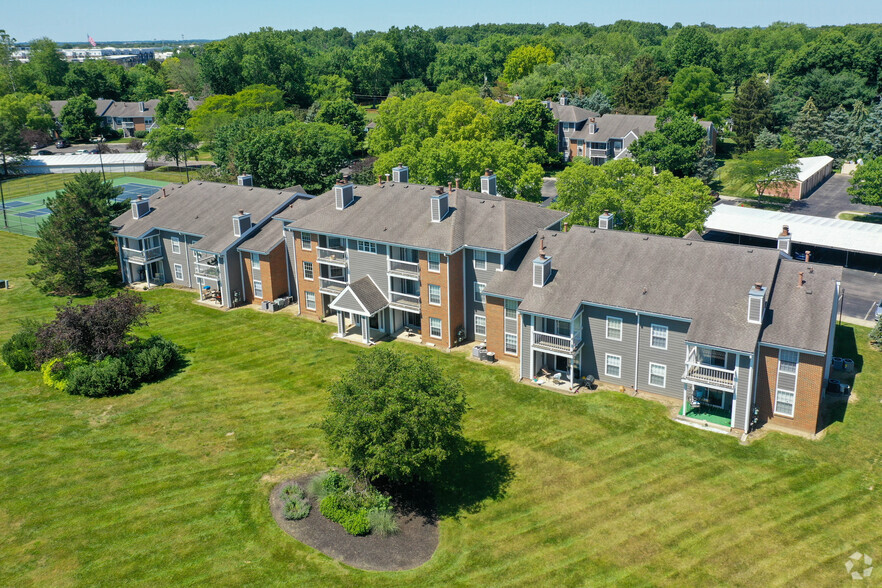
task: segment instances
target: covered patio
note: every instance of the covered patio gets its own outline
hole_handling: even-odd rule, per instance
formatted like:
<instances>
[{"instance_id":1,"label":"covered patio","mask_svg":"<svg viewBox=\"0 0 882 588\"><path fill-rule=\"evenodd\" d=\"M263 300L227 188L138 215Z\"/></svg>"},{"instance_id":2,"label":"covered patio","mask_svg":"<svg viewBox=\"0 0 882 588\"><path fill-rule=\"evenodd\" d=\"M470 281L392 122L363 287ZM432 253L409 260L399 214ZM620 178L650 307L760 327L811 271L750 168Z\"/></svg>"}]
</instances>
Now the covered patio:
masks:
<instances>
[{"instance_id":1,"label":"covered patio","mask_svg":"<svg viewBox=\"0 0 882 588\"><path fill-rule=\"evenodd\" d=\"M383 330L383 325L379 324L382 310L388 306L388 301L370 277L365 277L346 286L336 298L330 303L329 307L336 312L338 329L336 334L336 338L354 340L354 335L360 334L360 342L366 345L370 345L386 336ZM376 323L373 329L371 322Z\"/></svg>"}]
</instances>

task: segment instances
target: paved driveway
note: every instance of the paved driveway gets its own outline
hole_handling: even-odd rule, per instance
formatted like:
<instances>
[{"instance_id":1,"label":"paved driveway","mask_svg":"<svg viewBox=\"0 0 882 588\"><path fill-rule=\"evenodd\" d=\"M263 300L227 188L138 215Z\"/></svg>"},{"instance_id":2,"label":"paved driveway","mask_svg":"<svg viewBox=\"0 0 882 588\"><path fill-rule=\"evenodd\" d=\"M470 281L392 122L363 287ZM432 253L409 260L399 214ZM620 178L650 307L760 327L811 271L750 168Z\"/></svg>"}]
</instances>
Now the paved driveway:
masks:
<instances>
[{"instance_id":1,"label":"paved driveway","mask_svg":"<svg viewBox=\"0 0 882 588\"><path fill-rule=\"evenodd\" d=\"M844 295L842 312L843 318L847 317L860 320L873 322L873 314L876 305L882 297L882 274L845 268L843 272L843 282Z\"/></svg>"},{"instance_id":2,"label":"paved driveway","mask_svg":"<svg viewBox=\"0 0 882 588\"><path fill-rule=\"evenodd\" d=\"M835 218L842 211L870 212L882 212L882 207L864 205L851 203L850 198L846 190L850 185L851 176L840 174L834 174L816 189L805 199L791 203L787 212L830 218Z\"/></svg>"},{"instance_id":3,"label":"paved driveway","mask_svg":"<svg viewBox=\"0 0 882 588\"><path fill-rule=\"evenodd\" d=\"M541 206L546 207L551 205L557 197L556 183L557 177L545 177L543 180L543 185L541 191L542 199Z\"/></svg>"}]
</instances>

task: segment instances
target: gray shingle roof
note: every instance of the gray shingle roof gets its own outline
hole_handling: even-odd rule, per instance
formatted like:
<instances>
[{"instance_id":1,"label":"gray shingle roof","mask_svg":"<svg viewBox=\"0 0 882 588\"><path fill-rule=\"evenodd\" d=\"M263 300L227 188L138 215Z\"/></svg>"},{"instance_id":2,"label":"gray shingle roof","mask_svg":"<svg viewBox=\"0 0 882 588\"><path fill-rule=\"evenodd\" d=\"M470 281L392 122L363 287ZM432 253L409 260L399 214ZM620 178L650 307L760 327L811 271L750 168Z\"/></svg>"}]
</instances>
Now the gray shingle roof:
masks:
<instances>
[{"instance_id":1,"label":"gray shingle roof","mask_svg":"<svg viewBox=\"0 0 882 588\"><path fill-rule=\"evenodd\" d=\"M583 139L587 141L604 142L612 138L625 138L632 130L637 137L649 132L655 131L656 117L651 115L606 114L596 118L597 131L592 134L587 126L570 134L570 138ZM708 121L697 121L704 129L709 129L712 123Z\"/></svg>"},{"instance_id":2,"label":"gray shingle roof","mask_svg":"<svg viewBox=\"0 0 882 588\"><path fill-rule=\"evenodd\" d=\"M832 313L834 308L835 290L834 282L841 281L843 268L788 260L781 260L767 311L767 320L761 338L761 342L820 352L825 352L827 344ZM801 270L804 275L804 284L800 288L798 274Z\"/></svg>"},{"instance_id":3,"label":"gray shingle roof","mask_svg":"<svg viewBox=\"0 0 882 588\"><path fill-rule=\"evenodd\" d=\"M579 122L584 121L592 117L599 117L599 114L576 106L570 105L563 106L558 102L551 101L549 105L555 119L564 122Z\"/></svg>"},{"instance_id":4,"label":"gray shingle roof","mask_svg":"<svg viewBox=\"0 0 882 588\"><path fill-rule=\"evenodd\" d=\"M160 100L154 99L152 100L144 101L144 110L140 111L140 102L113 102L103 115L107 117L156 117L155 109Z\"/></svg>"},{"instance_id":5,"label":"gray shingle roof","mask_svg":"<svg viewBox=\"0 0 882 588\"><path fill-rule=\"evenodd\" d=\"M284 241L284 233L281 221L273 220L266 224L238 246L239 251L257 252L263 254L269 254L278 245Z\"/></svg>"},{"instance_id":6,"label":"gray shingle roof","mask_svg":"<svg viewBox=\"0 0 882 588\"><path fill-rule=\"evenodd\" d=\"M535 239L522 261L514 260L517 272L502 272L485 288L486 293L522 299L521 310L566 319L571 318L582 302L654 313L692 320L686 339L692 342L749 352L754 350L761 326L747 323L748 291L755 282L772 285L779 255L776 250L645 235L634 233L575 227L567 233L544 231L546 253L551 256L552 276L543 288L532 287L532 260L538 256L539 238Z\"/></svg>"},{"instance_id":7,"label":"gray shingle roof","mask_svg":"<svg viewBox=\"0 0 882 588\"><path fill-rule=\"evenodd\" d=\"M352 292L362 304L368 312L372 315L388 306L388 301L370 277L366 276L350 284L350 288Z\"/></svg>"},{"instance_id":8,"label":"gray shingle roof","mask_svg":"<svg viewBox=\"0 0 882 588\"><path fill-rule=\"evenodd\" d=\"M113 102L113 100L100 99L95 101L96 105L96 115L100 117L105 115L105 113L108 108ZM68 100L53 100L49 102L54 117L58 118L63 107L67 104Z\"/></svg>"},{"instance_id":9,"label":"gray shingle roof","mask_svg":"<svg viewBox=\"0 0 882 588\"><path fill-rule=\"evenodd\" d=\"M203 236L194 248L218 253L228 248L240 238L234 235L232 218L241 208L251 215L253 225L260 225L284 206L294 200L295 194L262 188L193 181L188 184L170 186L158 193L150 198L150 213L139 219L133 219L130 211L125 212L111 223L118 228L117 233L122 236L138 238L156 228Z\"/></svg>"},{"instance_id":10,"label":"gray shingle roof","mask_svg":"<svg viewBox=\"0 0 882 588\"><path fill-rule=\"evenodd\" d=\"M464 189L454 190L449 196L450 213L439 223L431 223L430 200L436 188L422 185L389 182L381 185L355 186L355 201L343 210L336 210L333 190L278 215L280 219L294 221L288 226L309 231L446 252L452 252L464 246L506 251L530 238L537 231L555 224L566 216L565 212L542 208L539 204L473 192Z\"/></svg>"}]
</instances>

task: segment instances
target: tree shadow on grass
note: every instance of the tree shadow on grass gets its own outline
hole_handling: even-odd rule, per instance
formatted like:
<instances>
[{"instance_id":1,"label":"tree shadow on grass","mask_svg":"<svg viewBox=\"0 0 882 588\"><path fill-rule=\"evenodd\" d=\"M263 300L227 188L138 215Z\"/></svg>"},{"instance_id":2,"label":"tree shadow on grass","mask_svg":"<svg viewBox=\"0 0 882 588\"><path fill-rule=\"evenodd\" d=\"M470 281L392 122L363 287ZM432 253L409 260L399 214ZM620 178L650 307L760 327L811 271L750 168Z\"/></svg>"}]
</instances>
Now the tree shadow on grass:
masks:
<instances>
[{"instance_id":1,"label":"tree shadow on grass","mask_svg":"<svg viewBox=\"0 0 882 588\"><path fill-rule=\"evenodd\" d=\"M514 470L506 455L487 447L485 442L463 439L442 466L440 475L433 485L439 517L455 517L463 513L474 513L480 511L487 500L495 501L504 497L508 486L514 477Z\"/></svg>"}]
</instances>

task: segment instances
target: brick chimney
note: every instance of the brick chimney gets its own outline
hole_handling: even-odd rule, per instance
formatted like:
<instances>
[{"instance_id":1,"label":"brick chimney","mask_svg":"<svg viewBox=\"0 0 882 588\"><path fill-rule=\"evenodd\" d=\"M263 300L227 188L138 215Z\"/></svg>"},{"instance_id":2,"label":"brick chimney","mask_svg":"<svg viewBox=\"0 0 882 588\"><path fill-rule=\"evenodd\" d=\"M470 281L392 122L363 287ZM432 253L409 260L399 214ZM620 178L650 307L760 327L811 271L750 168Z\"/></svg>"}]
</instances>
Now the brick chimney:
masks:
<instances>
[{"instance_id":1,"label":"brick chimney","mask_svg":"<svg viewBox=\"0 0 882 588\"><path fill-rule=\"evenodd\" d=\"M811 255L811 251L810 250L806 250L805 253L805 262L808 263L810 262Z\"/></svg>"},{"instance_id":2,"label":"brick chimney","mask_svg":"<svg viewBox=\"0 0 882 588\"><path fill-rule=\"evenodd\" d=\"M802 271L798 272L799 279L798 280L798 287L802 287L805 282L804 281L804 273L805 272Z\"/></svg>"}]
</instances>

